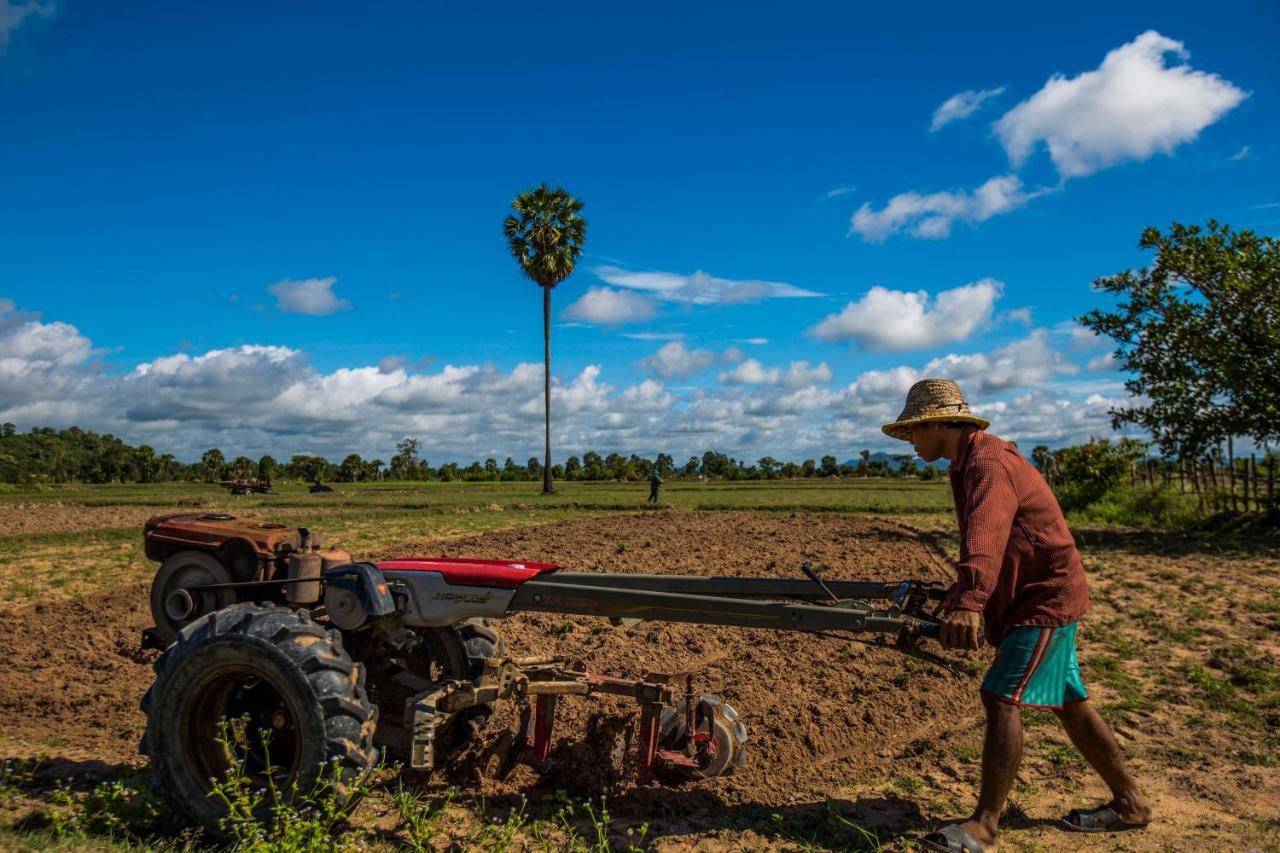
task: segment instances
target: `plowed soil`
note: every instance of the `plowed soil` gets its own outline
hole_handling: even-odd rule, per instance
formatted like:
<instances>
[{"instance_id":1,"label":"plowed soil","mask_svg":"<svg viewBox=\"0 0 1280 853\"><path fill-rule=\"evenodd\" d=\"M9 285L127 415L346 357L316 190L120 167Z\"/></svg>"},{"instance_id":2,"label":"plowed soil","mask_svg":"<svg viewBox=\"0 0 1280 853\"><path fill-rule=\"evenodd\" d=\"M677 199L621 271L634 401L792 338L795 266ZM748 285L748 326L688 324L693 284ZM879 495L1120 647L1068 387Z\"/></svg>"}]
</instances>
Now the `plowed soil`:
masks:
<instances>
[{"instance_id":1,"label":"plowed soil","mask_svg":"<svg viewBox=\"0 0 1280 853\"><path fill-rule=\"evenodd\" d=\"M453 777L493 805L524 792L534 798L561 788L584 795L611 791L611 808L627 826L647 821L659 849L795 849L809 838L831 844L832 813L874 828L883 840L915 832L970 808L977 784L982 721L975 676L956 677L923 663L851 641L787 632L665 624L612 627L602 620L523 613L497 625L511 655L560 654L581 658L592 671L633 677L652 671L694 670L697 689L721 695L736 708L749 733L747 763L733 776L666 789L637 789L618 771L616 749L634 708L616 700L567 699L561 703L553 770L545 779L522 767L507 779ZM1053 828L1049 817L1105 799L1105 790L1069 750L1051 718L1030 723L1027 755L1007 824L1006 844L1056 850L1179 849L1189 837L1204 840L1210 849L1236 849L1233 839L1271 839L1280 823L1280 773L1260 742L1244 759L1239 735L1202 697L1204 688L1175 680L1191 660L1206 660L1223 643L1245 641L1275 662L1273 606L1280 589L1280 560L1272 551L1243 567L1236 558L1203 554L1168 558L1117 540L1085 551L1108 561L1090 566L1097 607L1086 623L1082 648L1086 677L1100 702L1113 701L1127 682L1109 675L1118 688L1095 683L1088 628L1108 626L1113 647L1147 649L1120 664L1151 702L1114 719L1141 781L1154 795L1160 823L1148 832L1117 838L1078 838ZM930 534L892 521L828 514L646 512L523 528L460 539L408 542L357 559L416 553L554 560L573 570L800 577L800 564L810 562L831 577L893 580L910 577L948 579L944 553ZM145 585L100 596L0 612L0 756L45 756L41 775L110 778L142 762L135 751L144 723L137 702L150 683L152 653L138 650L139 632L150 623ZM1133 610L1135 578L1160 574L1204 627L1185 653L1151 640L1166 629ZM1256 607L1249 620L1232 616L1241 601ZM1217 579L1214 589L1199 588L1205 575Z\"/></svg>"}]
</instances>

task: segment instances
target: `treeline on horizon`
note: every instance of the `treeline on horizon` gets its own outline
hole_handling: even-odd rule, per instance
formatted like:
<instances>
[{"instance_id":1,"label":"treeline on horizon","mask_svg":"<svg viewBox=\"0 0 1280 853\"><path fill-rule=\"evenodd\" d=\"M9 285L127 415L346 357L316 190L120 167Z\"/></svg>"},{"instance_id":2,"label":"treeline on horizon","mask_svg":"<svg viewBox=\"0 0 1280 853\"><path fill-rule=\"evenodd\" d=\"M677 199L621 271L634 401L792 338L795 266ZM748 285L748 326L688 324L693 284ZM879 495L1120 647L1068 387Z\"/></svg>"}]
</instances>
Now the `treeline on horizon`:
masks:
<instances>
[{"instance_id":1,"label":"treeline on horizon","mask_svg":"<svg viewBox=\"0 0 1280 853\"><path fill-rule=\"evenodd\" d=\"M182 481L219 482L226 480L353 482L389 480L497 482L542 480L542 462L531 456L523 465L508 457L500 464L494 457L464 465L450 461L434 466L423 455L419 439L407 438L398 443L388 462L351 453L337 463L320 456L297 454L283 462L267 454L255 460L242 454L229 459L219 447L206 450L199 461L188 463L146 445L133 446L114 436L74 427L61 430L41 426L20 434L12 423L0 424L0 483L152 483ZM838 477L916 477L932 481L943 474L935 465L921 466L912 453L872 459L871 451L863 450L857 463L839 462L833 454L797 462L765 456L751 464L710 449L681 463L663 452L654 458L589 451L552 465L553 480L648 480L655 470L663 479L713 479L736 480Z\"/></svg>"}]
</instances>

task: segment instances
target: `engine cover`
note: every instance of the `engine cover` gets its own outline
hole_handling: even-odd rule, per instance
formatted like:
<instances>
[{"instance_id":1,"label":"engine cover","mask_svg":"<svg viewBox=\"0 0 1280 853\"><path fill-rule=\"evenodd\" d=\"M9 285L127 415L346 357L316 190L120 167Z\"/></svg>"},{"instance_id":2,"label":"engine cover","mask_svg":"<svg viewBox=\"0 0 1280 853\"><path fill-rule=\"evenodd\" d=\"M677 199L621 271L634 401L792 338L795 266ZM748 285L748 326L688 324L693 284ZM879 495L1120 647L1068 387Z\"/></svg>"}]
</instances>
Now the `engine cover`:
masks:
<instances>
[{"instance_id":1,"label":"engine cover","mask_svg":"<svg viewBox=\"0 0 1280 853\"><path fill-rule=\"evenodd\" d=\"M521 561L434 557L398 559L381 562L377 565L389 582L394 582L398 593L404 596L403 606L405 623L409 625L439 627L474 617L500 617L506 614L510 602L520 584L539 575L559 570L559 564Z\"/></svg>"}]
</instances>

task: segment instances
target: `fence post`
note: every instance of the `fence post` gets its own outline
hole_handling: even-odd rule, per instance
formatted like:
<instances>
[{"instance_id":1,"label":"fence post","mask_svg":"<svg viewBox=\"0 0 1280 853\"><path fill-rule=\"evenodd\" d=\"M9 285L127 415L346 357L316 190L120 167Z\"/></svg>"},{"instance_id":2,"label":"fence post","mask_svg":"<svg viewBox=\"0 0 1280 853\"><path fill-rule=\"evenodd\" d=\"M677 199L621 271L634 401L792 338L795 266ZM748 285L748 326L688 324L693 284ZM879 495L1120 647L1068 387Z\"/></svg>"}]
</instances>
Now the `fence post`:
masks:
<instances>
[{"instance_id":1,"label":"fence post","mask_svg":"<svg viewBox=\"0 0 1280 853\"><path fill-rule=\"evenodd\" d=\"M1230 434L1227 439L1227 457L1229 469L1228 474L1228 480L1231 497L1230 501L1232 512L1237 512L1236 479L1236 475L1234 463L1233 440Z\"/></svg>"}]
</instances>

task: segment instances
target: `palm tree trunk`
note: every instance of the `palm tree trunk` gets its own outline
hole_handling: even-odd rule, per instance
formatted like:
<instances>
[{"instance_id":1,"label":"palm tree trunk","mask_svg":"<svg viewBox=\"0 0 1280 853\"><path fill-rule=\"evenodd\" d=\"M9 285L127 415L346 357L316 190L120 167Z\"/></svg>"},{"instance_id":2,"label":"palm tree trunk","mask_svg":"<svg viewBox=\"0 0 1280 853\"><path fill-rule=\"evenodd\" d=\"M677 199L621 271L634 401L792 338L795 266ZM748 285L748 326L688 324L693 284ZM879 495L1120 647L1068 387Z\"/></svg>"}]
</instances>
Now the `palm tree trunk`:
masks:
<instances>
[{"instance_id":1,"label":"palm tree trunk","mask_svg":"<svg viewBox=\"0 0 1280 853\"><path fill-rule=\"evenodd\" d=\"M551 464L551 352L550 347L551 287L544 286L543 312L544 318L544 393L545 415L545 455L543 473L543 494L552 494L554 491L552 481Z\"/></svg>"}]
</instances>

